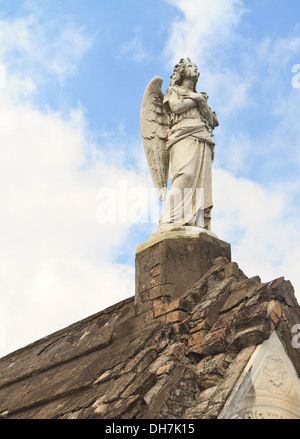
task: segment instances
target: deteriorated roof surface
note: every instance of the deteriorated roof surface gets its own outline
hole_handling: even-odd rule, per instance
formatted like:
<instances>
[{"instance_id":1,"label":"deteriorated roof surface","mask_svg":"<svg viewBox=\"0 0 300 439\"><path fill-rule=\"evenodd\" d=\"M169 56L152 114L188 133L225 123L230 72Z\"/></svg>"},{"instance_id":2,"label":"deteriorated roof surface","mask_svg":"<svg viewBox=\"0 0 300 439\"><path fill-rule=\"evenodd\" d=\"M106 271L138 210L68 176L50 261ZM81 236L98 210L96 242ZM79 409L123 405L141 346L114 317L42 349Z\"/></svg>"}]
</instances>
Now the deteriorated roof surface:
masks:
<instances>
[{"instance_id":1,"label":"deteriorated roof surface","mask_svg":"<svg viewBox=\"0 0 300 439\"><path fill-rule=\"evenodd\" d=\"M155 302L154 319L146 321L144 314L135 309L133 297L38 341L5 357L0 360L0 416L8 418L82 418L86 419L97 418L146 418L150 419L169 418L217 418L256 346L268 338L275 329L299 375L300 372L300 350L291 347L291 327L300 321L300 312L291 283L281 278L263 284L258 277L247 278L234 261L230 263L223 257L216 259L211 269L189 290L181 298L171 301L161 298Z\"/></svg>"}]
</instances>

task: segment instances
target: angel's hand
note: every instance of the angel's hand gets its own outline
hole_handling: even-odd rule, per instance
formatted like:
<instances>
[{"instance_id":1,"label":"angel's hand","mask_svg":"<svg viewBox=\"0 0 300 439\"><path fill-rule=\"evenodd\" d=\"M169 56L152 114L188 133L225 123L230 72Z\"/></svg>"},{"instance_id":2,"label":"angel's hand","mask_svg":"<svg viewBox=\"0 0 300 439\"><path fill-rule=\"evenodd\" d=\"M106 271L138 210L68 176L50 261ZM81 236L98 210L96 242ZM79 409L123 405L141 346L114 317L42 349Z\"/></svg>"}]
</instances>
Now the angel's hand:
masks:
<instances>
[{"instance_id":1,"label":"angel's hand","mask_svg":"<svg viewBox=\"0 0 300 439\"><path fill-rule=\"evenodd\" d=\"M186 90L184 97L191 99L198 103L206 103L208 98L207 94L205 93L200 93L192 92L188 90Z\"/></svg>"},{"instance_id":2,"label":"angel's hand","mask_svg":"<svg viewBox=\"0 0 300 439\"><path fill-rule=\"evenodd\" d=\"M200 94L195 93L195 95L194 99L198 104L199 105L203 105L207 103L207 99L206 94L204 96L201 92Z\"/></svg>"},{"instance_id":3,"label":"angel's hand","mask_svg":"<svg viewBox=\"0 0 300 439\"><path fill-rule=\"evenodd\" d=\"M206 102L207 102L207 101L209 97L205 92L200 92L199 94L204 98Z\"/></svg>"},{"instance_id":4,"label":"angel's hand","mask_svg":"<svg viewBox=\"0 0 300 439\"><path fill-rule=\"evenodd\" d=\"M194 95L196 94L186 89L181 89L179 93L180 97L184 99L193 99L193 95Z\"/></svg>"}]
</instances>

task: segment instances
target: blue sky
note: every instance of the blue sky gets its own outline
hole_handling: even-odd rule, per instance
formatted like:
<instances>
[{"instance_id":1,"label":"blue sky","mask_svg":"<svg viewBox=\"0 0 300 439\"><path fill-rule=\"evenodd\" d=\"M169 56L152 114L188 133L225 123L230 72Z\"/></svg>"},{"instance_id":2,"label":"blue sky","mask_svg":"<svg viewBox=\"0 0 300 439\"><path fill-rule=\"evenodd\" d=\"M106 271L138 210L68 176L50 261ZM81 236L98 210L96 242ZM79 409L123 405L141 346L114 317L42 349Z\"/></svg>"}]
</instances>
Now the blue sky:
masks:
<instances>
[{"instance_id":1,"label":"blue sky","mask_svg":"<svg viewBox=\"0 0 300 439\"><path fill-rule=\"evenodd\" d=\"M10 352L134 294L134 267L135 247L145 241L156 228L156 224L141 222L150 210L144 195L152 186L141 140L139 124L140 105L145 88L152 77L158 75L163 78L163 93L167 89L174 64L182 57L191 57L201 72L197 90L208 92L210 105L218 114L220 125L215 131L216 152L213 167L213 201L212 231L221 239L231 243L233 259L248 276L259 275L264 283L282 275L292 282L300 300L299 248L300 184L300 89L296 75L300 68L300 5L296 0L144 0L0 0L0 195L1 199L0 296L0 356ZM120 194L125 183L129 193L136 195L138 203L131 206L131 218L100 223L101 193L105 190L114 191L117 211L124 200Z\"/></svg>"}]
</instances>

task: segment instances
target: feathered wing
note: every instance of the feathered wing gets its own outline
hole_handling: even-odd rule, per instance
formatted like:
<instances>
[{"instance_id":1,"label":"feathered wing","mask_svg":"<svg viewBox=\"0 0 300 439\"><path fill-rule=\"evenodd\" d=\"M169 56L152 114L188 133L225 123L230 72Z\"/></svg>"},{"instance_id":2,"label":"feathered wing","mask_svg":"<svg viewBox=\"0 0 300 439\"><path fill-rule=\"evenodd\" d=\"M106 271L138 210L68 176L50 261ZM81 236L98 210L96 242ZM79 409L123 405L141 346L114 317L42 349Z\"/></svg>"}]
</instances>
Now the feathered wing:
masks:
<instances>
[{"instance_id":1,"label":"feathered wing","mask_svg":"<svg viewBox=\"0 0 300 439\"><path fill-rule=\"evenodd\" d=\"M149 83L145 90L141 105L140 120L141 133L146 157L150 172L160 200L164 202L166 195L169 165L169 153L166 147L168 120L163 105L163 95L161 88L163 80L160 76L155 76Z\"/></svg>"}]
</instances>

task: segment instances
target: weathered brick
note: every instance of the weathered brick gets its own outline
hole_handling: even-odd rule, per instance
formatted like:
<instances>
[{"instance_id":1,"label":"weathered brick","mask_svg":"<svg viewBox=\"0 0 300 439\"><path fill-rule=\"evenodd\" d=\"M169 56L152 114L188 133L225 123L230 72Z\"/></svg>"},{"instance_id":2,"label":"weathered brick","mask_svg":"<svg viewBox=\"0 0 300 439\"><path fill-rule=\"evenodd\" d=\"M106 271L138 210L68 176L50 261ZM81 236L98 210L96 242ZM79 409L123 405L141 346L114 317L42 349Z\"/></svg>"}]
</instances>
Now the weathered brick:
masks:
<instances>
[{"instance_id":1,"label":"weathered brick","mask_svg":"<svg viewBox=\"0 0 300 439\"><path fill-rule=\"evenodd\" d=\"M259 324L264 317L265 317L267 312L268 302L261 302L250 307L246 307L242 309L240 309L236 316L234 323L235 328L238 329L246 327L252 326L256 323Z\"/></svg>"},{"instance_id":2,"label":"weathered brick","mask_svg":"<svg viewBox=\"0 0 300 439\"><path fill-rule=\"evenodd\" d=\"M210 270L216 257L223 256L231 261L231 249L229 244L222 241L207 234L201 234L196 238L185 237L183 238L179 237L175 239L163 239L158 243L152 246L137 249L135 262L136 272L136 293L137 297L142 291L150 290L152 287L169 284L173 286L173 298L180 297L190 289L203 276Z\"/></svg>"},{"instance_id":3,"label":"weathered brick","mask_svg":"<svg viewBox=\"0 0 300 439\"><path fill-rule=\"evenodd\" d=\"M161 273L161 266L162 265L159 264L155 265L155 266L151 268L151 275L152 277L156 277L160 275Z\"/></svg>"},{"instance_id":4,"label":"weathered brick","mask_svg":"<svg viewBox=\"0 0 300 439\"><path fill-rule=\"evenodd\" d=\"M190 332L192 335L195 331L196 332L203 330L209 330L210 328L211 327L207 324L206 320L204 320L202 321L192 328L191 328Z\"/></svg>"},{"instance_id":5,"label":"weathered brick","mask_svg":"<svg viewBox=\"0 0 300 439\"><path fill-rule=\"evenodd\" d=\"M180 311L175 310L166 314L163 316L161 317L164 317L164 322L167 323L173 323L180 322L188 317L188 315L186 312L179 310Z\"/></svg>"},{"instance_id":6,"label":"weathered brick","mask_svg":"<svg viewBox=\"0 0 300 439\"><path fill-rule=\"evenodd\" d=\"M192 321L202 319L204 318L206 314L205 310L196 310L191 317L191 319Z\"/></svg>"},{"instance_id":7,"label":"weathered brick","mask_svg":"<svg viewBox=\"0 0 300 439\"><path fill-rule=\"evenodd\" d=\"M188 346L190 347L196 345L200 347L204 339L208 332L207 330L201 330L203 331L199 331L190 335L188 339Z\"/></svg>"},{"instance_id":8,"label":"weathered brick","mask_svg":"<svg viewBox=\"0 0 300 439\"><path fill-rule=\"evenodd\" d=\"M151 278L150 283L150 287L152 288L158 286L162 284L162 282L160 278L160 276L156 276L156 277Z\"/></svg>"},{"instance_id":9,"label":"weathered brick","mask_svg":"<svg viewBox=\"0 0 300 439\"><path fill-rule=\"evenodd\" d=\"M145 313L145 321L148 322L154 319L154 313L152 309L150 310Z\"/></svg>"},{"instance_id":10,"label":"weathered brick","mask_svg":"<svg viewBox=\"0 0 300 439\"><path fill-rule=\"evenodd\" d=\"M151 310L153 305L151 301L149 299L149 301L142 303L141 302L137 308L136 309L136 313L137 311L138 315L145 313Z\"/></svg>"},{"instance_id":11,"label":"weathered brick","mask_svg":"<svg viewBox=\"0 0 300 439\"><path fill-rule=\"evenodd\" d=\"M221 328L221 329L214 331L209 332L202 342L202 349L203 353L207 355L221 353L219 352L224 352L228 344L226 340L228 333L228 328Z\"/></svg>"},{"instance_id":12,"label":"weathered brick","mask_svg":"<svg viewBox=\"0 0 300 439\"><path fill-rule=\"evenodd\" d=\"M267 313L268 316L271 320L273 324L273 328L275 328L279 320L281 319L282 315L282 306L280 302L279 301L275 301L273 300L268 304Z\"/></svg>"},{"instance_id":13,"label":"weathered brick","mask_svg":"<svg viewBox=\"0 0 300 439\"><path fill-rule=\"evenodd\" d=\"M240 287L236 286L241 283L239 282L233 283L230 287L230 294L228 298L223 306L220 312L224 312L229 310L238 305L242 302L244 302L249 298L256 294L258 288L256 283L252 284L252 280L248 279L246 281L242 281Z\"/></svg>"},{"instance_id":14,"label":"weathered brick","mask_svg":"<svg viewBox=\"0 0 300 439\"><path fill-rule=\"evenodd\" d=\"M164 298L160 298L153 301L153 307L154 317L157 317L165 314L166 312L166 303Z\"/></svg>"},{"instance_id":15,"label":"weathered brick","mask_svg":"<svg viewBox=\"0 0 300 439\"><path fill-rule=\"evenodd\" d=\"M184 320L173 324L172 329L173 327L173 334L177 335L178 334L184 334L188 332L189 332L189 327L188 322L189 318L188 318Z\"/></svg>"},{"instance_id":16,"label":"weathered brick","mask_svg":"<svg viewBox=\"0 0 300 439\"><path fill-rule=\"evenodd\" d=\"M144 291L146 292L141 293L139 296L140 303L142 304L148 301L149 301L149 291Z\"/></svg>"},{"instance_id":17,"label":"weathered brick","mask_svg":"<svg viewBox=\"0 0 300 439\"><path fill-rule=\"evenodd\" d=\"M260 323L262 324L252 326L252 327L239 330L235 335L230 345L230 348L239 351L245 347L254 346L261 343L270 336L272 330L271 325L266 322Z\"/></svg>"},{"instance_id":18,"label":"weathered brick","mask_svg":"<svg viewBox=\"0 0 300 439\"><path fill-rule=\"evenodd\" d=\"M214 324L212 327L212 332L218 330L222 328L230 328L239 312L240 307L236 307L236 308L230 310L225 313L219 315Z\"/></svg>"},{"instance_id":19,"label":"weathered brick","mask_svg":"<svg viewBox=\"0 0 300 439\"><path fill-rule=\"evenodd\" d=\"M174 287L172 285L168 284L163 284L165 285L159 285L152 288L148 291L150 301L151 300L152 300L163 297L170 296L170 299L172 296L174 291Z\"/></svg>"},{"instance_id":20,"label":"weathered brick","mask_svg":"<svg viewBox=\"0 0 300 439\"><path fill-rule=\"evenodd\" d=\"M188 340L188 346L190 347L194 345L201 345L201 344L203 341L208 332L203 330L189 335Z\"/></svg>"},{"instance_id":21,"label":"weathered brick","mask_svg":"<svg viewBox=\"0 0 300 439\"><path fill-rule=\"evenodd\" d=\"M189 305L187 301L186 301L182 298L175 299L170 302L161 298L162 299L158 299L153 302L154 313L155 317L157 317L165 314L170 313L176 310L181 310L186 311L189 307Z\"/></svg>"}]
</instances>

